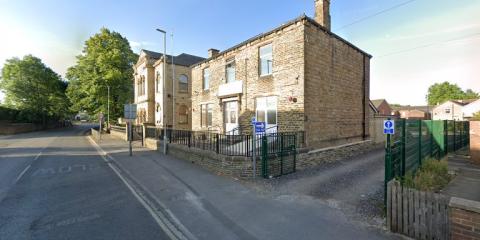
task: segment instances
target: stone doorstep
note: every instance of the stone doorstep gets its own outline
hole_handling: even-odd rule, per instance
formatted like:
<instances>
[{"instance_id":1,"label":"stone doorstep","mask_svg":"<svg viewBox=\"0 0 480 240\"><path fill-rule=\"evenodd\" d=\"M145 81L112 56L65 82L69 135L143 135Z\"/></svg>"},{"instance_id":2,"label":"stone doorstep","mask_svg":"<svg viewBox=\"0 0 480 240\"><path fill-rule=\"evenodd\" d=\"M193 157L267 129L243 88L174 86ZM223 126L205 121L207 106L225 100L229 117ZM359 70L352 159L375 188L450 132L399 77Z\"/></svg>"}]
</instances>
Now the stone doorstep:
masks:
<instances>
[{"instance_id":1,"label":"stone doorstep","mask_svg":"<svg viewBox=\"0 0 480 240\"><path fill-rule=\"evenodd\" d=\"M456 197L452 197L449 203L449 206L453 208L456 208L465 210L473 212L478 213L480 214L480 202L474 201Z\"/></svg>"}]
</instances>

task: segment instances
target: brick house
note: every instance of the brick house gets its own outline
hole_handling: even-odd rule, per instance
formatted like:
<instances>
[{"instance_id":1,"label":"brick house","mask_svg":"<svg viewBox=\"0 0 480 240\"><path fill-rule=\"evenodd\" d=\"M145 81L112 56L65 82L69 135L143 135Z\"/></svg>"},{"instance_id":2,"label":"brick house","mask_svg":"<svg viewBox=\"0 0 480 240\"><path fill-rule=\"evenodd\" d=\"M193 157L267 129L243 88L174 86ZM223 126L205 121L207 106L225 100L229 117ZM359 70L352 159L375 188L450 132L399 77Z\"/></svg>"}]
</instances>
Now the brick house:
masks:
<instances>
[{"instance_id":1,"label":"brick house","mask_svg":"<svg viewBox=\"0 0 480 240\"><path fill-rule=\"evenodd\" d=\"M210 130L230 134L251 133L251 118L266 122L268 132L278 132L301 131L305 132L305 143L310 148L318 148L362 140L368 138L370 66L370 55L333 33L330 28L329 0L315 0L315 19L303 15L284 24L268 32L259 35L221 52L210 48L208 59L192 65L192 130Z\"/></svg>"},{"instance_id":2,"label":"brick house","mask_svg":"<svg viewBox=\"0 0 480 240\"><path fill-rule=\"evenodd\" d=\"M392 109L393 115L400 118L409 119L414 119L429 120L431 119L433 106L393 106Z\"/></svg>"},{"instance_id":3,"label":"brick house","mask_svg":"<svg viewBox=\"0 0 480 240\"><path fill-rule=\"evenodd\" d=\"M163 70L164 61L163 54L146 50L142 50L139 56L139 59L134 66L134 101L137 106L137 116L136 123L163 126L177 129L186 130L191 129L191 71L189 66L203 60L203 58L183 53L174 57L167 55L165 90L164 95ZM176 79L174 86L172 79ZM171 113L175 111L175 116Z\"/></svg>"},{"instance_id":4,"label":"brick house","mask_svg":"<svg viewBox=\"0 0 480 240\"><path fill-rule=\"evenodd\" d=\"M378 111L378 115L385 116L393 115L392 114L392 109L388 102L384 99L378 99L374 100L370 100Z\"/></svg>"}]
</instances>

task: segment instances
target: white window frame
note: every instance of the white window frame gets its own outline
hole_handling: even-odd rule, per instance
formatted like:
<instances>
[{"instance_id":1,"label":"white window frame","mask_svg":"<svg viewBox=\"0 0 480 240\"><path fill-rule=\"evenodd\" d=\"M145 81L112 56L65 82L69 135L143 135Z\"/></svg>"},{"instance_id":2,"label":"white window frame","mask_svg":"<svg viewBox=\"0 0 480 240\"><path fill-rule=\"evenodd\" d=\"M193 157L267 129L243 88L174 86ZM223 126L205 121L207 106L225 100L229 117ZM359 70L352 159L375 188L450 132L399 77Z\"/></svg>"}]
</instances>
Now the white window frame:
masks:
<instances>
[{"instance_id":1,"label":"white window frame","mask_svg":"<svg viewBox=\"0 0 480 240\"><path fill-rule=\"evenodd\" d=\"M269 44L264 45L260 47L259 48L259 72L260 76L268 76L273 74L273 44L271 43ZM267 59L267 69L266 73L263 73L262 63L262 59L267 58L268 58L269 55L270 57L271 67L269 68L270 65L268 63L269 60ZM266 49L264 48L269 48L271 49L270 53L266 54L262 54L262 49Z\"/></svg>"},{"instance_id":2,"label":"white window frame","mask_svg":"<svg viewBox=\"0 0 480 240\"><path fill-rule=\"evenodd\" d=\"M236 81L236 65L235 60L230 60L229 62L228 60L225 66L225 81L226 83L230 83ZM229 69L233 69L233 75L232 73L233 79L230 79L229 74Z\"/></svg>"},{"instance_id":3,"label":"white window frame","mask_svg":"<svg viewBox=\"0 0 480 240\"><path fill-rule=\"evenodd\" d=\"M211 68L207 67L202 70L202 89L205 90L209 90L210 88L211 74L210 69Z\"/></svg>"},{"instance_id":4,"label":"white window frame","mask_svg":"<svg viewBox=\"0 0 480 240\"><path fill-rule=\"evenodd\" d=\"M188 88L189 83L189 79L187 75L183 74L182 73L179 77L178 82L178 91L181 92L188 93L189 91L189 86ZM186 81L186 83L182 83L182 81L181 77L185 77ZM185 84L186 85L186 89L182 89L182 87L181 86Z\"/></svg>"}]
</instances>

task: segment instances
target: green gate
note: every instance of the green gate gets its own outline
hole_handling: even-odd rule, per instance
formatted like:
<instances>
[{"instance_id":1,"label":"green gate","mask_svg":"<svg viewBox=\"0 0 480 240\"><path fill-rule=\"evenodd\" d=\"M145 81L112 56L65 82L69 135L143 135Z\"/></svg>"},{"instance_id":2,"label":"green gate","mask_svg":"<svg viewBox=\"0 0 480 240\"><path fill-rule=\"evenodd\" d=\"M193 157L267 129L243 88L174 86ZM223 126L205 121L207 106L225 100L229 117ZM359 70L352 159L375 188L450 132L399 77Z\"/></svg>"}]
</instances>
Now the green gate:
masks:
<instances>
[{"instance_id":1,"label":"green gate","mask_svg":"<svg viewBox=\"0 0 480 240\"><path fill-rule=\"evenodd\" d=\"M261 152L262 154L262 176L265 178L269 178L276 177L295 172L296 170L296 134L290 134L276 133L262 136Z\"/></svg>"}]
</instances>

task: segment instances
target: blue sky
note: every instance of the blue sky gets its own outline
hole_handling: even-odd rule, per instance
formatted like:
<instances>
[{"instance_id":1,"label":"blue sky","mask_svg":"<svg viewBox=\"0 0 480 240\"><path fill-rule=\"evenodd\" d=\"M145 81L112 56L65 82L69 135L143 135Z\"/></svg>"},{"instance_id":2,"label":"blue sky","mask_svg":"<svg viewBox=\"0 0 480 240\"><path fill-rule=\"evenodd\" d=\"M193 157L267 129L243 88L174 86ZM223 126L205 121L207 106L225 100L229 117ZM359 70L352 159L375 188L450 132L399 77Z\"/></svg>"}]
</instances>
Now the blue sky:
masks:
<instances>
[{"instance_id":1,"label":"blue sky","mask_svg":"<svg viewBox=\"0 0 480 240\"><path fill-rule=\"evenodd\" d=\"M257 0L229 1L222 0L130 1L123 0L113 1L54 1L0 0L0 33L0 66L9 58L31 53L43 59L45 63L57 72L63 75L68 67L75 64L75 56L79 54L86 39L103 27L119 32L129 40L133 49L137 52L142 48L161 51L161 35L153 30L158 27L174 33L174 54L185 52L205 57L209 48L225 49L260 33L264 32L304 13L313 17L313 0ZM480 91L480 21L478 17L480 10L480 0L418 0L345 28L340 27L407 1L403 0L331 0L332 31L373 55L371 70L371 98L386 98L390 103L413 104L424 104L427 87L436 82L448 81L459 84L463 88L471 88L476 91ZM168 51L172 50L170 41Z\"/></svg>"}]
</instances>

